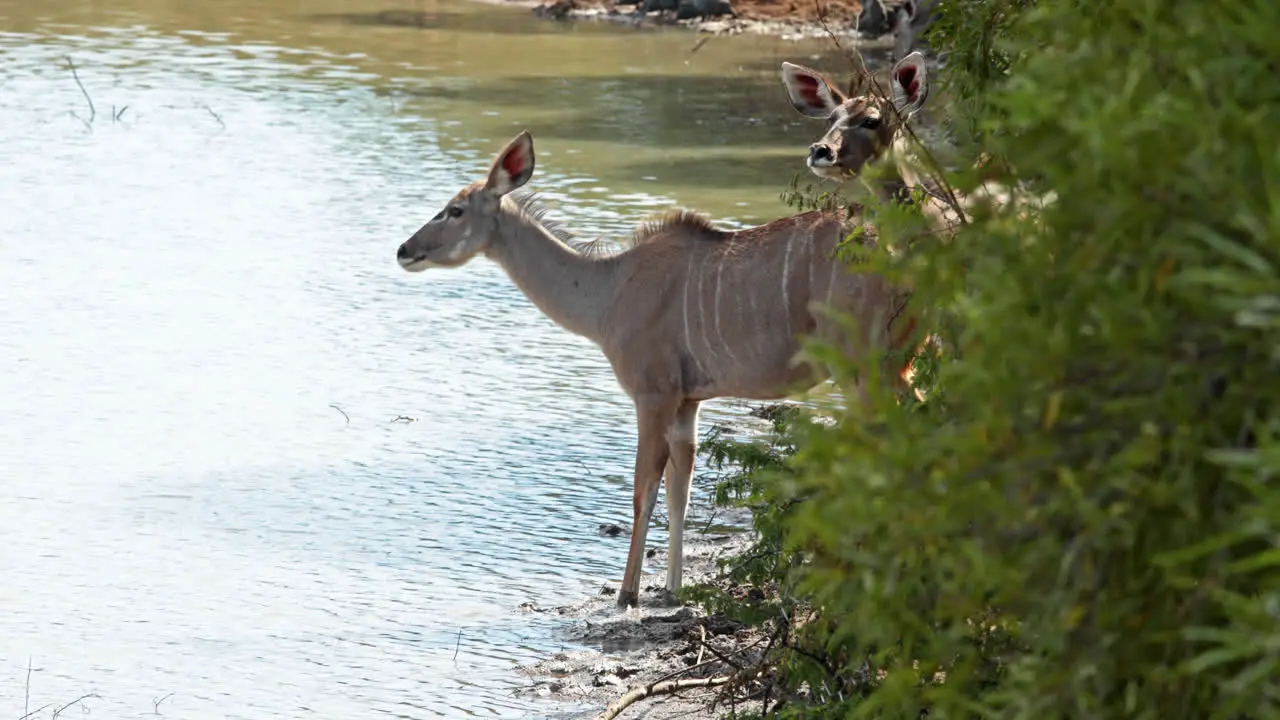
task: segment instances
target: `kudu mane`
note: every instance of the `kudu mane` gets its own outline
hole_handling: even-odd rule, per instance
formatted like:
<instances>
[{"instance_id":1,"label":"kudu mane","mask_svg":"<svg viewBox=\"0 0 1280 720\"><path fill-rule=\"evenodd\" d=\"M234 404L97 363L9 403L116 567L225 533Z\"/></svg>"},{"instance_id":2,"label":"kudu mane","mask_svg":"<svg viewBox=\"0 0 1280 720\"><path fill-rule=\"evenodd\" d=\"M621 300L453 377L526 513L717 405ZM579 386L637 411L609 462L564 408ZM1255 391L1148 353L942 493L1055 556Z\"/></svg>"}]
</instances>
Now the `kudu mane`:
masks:
<instances>
[{"instance_id":1,"label":"kudu mane","mask_svg":"<svg viewBox=\"0 0 1280 720\"><path fill-rule=\"evenodd\" d=\"M629 239L619 242L605 241L602 237L588 240L577 237L557 220L546 218L550 208L542 204L540 194L534 191L518 190L509 194L516 210L523 217L538 224L571 249L583 256L597 258L621 254L633 248L660 239L673 237L665 231L676 229L685 231L681 236L697 241L724 242L736 236L733 232L715 228L706 216L687 209L669 209L660 216L641 222Z\"/></svg>"}]
</instances>

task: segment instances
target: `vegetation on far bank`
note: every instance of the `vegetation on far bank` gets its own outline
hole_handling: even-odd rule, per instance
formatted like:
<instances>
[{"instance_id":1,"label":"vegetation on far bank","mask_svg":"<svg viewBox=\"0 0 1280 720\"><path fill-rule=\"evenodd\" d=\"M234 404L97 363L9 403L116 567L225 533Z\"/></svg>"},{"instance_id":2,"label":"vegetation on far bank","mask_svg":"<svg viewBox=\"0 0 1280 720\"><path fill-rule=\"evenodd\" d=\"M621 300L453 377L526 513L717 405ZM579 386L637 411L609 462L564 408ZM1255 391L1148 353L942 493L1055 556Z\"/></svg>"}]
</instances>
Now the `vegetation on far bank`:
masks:
<instances>
[{"instance_id":1,"label":"vegetation on far bank","mask_svg":"<svg viewBox=\"0 0 1280 720\"><path fill-rule=\"evenodd\" d=\"M909 282L950 352L921 358L926 403L895 395L876 378L876 358L849 359L815 345L811 351L871 384L873 407L829 408L830 423L791 407L775 412L775 442L755 445L718 436L703 444L709 461L739 466L718 486L718 501L751 506L759 540L725 568L733 582L685 588L685 598L768 632L767 649L725 683L726 691L763 701L766 715L789 718L1268 718L1280 716L1280 493L1276 486L1280 345L1280 51L1270 32L1280 24L1280 6L1268 0L1241 0L1225 5L1186 2L1082 4L1065 0L940 0L927 41L949 61L933 78L946 84L951 132L969 158L985 152L984 177L1056 192L1058 201L1033 218L1003 208L979 208L950 242L919 234L918 216L863 198L883 237L917 237L904 254L861 249L861 261ZM946 181L961 193L976 186L977 171L947 172Z\"/></svg>"}]
</instances>

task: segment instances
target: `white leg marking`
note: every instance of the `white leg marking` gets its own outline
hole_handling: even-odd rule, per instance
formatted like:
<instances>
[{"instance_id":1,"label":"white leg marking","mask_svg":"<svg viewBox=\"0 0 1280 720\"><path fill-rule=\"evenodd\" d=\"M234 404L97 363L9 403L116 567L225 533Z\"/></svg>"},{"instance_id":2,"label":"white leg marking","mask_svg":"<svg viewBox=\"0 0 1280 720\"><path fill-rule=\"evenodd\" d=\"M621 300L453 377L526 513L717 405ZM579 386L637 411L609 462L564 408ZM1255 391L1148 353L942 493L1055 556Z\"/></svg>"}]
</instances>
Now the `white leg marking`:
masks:
<instances>
[{"instance_id":1,"label":"white leg marking","mask_svg":"<svg viewBox=\"0 0 1280 720\"><path fill-rule=\"evenodd\" d=\"M675 464L671 462L666 495L667 500L669 527L668 540L667 589L673 593L678 592L682 584L683 564L683 534L691 481L693 459L689 458L687 472L675 472ZM695 406L692 412L682 411L677 413L674 421L668 430L667 438L674 451L682 443L695 444L696 432L700 406Z\"/></svg>"}]
</instances>

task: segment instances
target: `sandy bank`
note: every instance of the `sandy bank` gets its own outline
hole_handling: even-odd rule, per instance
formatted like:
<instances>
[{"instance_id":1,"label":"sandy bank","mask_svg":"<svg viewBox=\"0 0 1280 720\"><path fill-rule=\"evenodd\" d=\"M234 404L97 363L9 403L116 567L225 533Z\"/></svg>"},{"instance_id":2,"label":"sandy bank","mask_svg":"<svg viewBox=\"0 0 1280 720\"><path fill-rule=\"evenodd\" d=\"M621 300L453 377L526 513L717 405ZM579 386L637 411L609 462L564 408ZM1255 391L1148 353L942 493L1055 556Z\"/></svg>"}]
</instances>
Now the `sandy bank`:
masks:
<instances>
[{"instance_id":1,"label":"sandy bank","mask_svg":"<svg viewBox=\"0 0 1280 720\"><path fill-rule=\"evenodd\" d=\"M661 586L661 572L642 588L641 606L624 612L615 608L614 587L608 586L598 595L572 606L545 609L525 606L526 613L553 613L572 620L557 639L588 649L561 652L536 663L517 668L530 682L518 694L547 701L545 712L555 718L593 718L628 691L666 679L718 678L734 671L716 655L736 660L749 659L762 648L760 633L722 617L708 616L697 609L673 604ZM752 539L747 531L700 534L695 527L686 542L685 584L713 581L719 573L715 560L739 555ZM719 688L687 690L637 701L621 716L627 718L715 718L719 715L711 706ZM651 569L665 568L666 550L655 550L648 562ZM725 518L745 525L747 517Z\"/></svg>"}]
</instances>

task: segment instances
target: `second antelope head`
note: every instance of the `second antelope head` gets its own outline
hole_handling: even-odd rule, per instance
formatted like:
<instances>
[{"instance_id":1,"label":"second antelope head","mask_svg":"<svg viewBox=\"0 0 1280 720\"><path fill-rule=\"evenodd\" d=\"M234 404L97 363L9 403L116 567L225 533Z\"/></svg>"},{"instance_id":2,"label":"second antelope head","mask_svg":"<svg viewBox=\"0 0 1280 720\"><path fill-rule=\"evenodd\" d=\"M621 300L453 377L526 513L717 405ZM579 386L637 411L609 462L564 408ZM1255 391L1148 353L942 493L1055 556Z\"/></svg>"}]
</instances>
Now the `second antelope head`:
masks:
<instances>
[{"instance_id":1,"label":"second antelope head","mask_svg":"<svg viewBox=\"0 0 1280 720\"><path fill-rule=\"evenodd\" d=\"M885 98L875 91L848 98L823 75L811 69L787 62L782 62L782 77L791 103L796 110L807 117L825 120L828 124L827 132L810 146L806 163L813 173L822 178L842 181L858 177L867 164L879 158L889 150L898 129L924 105L928 95L927 73L924 56L916 50L900 60L893 67L890 74L891 98Z\"/></svg>"}]
</instances>

